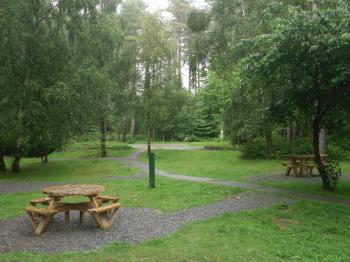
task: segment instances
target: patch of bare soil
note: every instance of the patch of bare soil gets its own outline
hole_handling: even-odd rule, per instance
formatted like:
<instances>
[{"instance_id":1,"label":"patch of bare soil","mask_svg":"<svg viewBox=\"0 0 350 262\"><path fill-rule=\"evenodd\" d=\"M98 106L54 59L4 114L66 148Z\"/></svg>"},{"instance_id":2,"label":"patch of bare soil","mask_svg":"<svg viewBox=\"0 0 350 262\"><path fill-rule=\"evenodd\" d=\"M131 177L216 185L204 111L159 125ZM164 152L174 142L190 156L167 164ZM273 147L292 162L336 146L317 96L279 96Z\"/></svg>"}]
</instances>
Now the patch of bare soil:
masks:
<instances>
[{"instance_id":1,"label":"patch of bare soil","mask_svg":"<svg viewBox=\"0 0 350 262\"><path fill-rule=\"evenodd\" d=\"M274 218L273 221L277 226L280 230L286 230L287 228L291 226L300 223L296 220L283 218Z\"/></svg>"}]
</instances>

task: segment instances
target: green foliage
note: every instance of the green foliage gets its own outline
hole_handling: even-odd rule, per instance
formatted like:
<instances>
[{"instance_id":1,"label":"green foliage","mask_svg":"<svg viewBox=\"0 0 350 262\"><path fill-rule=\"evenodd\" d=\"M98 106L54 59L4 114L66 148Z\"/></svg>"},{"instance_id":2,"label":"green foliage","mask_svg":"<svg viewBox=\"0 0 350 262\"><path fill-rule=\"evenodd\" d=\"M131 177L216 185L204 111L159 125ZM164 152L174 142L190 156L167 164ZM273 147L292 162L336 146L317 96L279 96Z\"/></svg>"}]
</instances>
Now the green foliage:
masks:
<instances>
[{"instance_id":1,"label":"green foliage","mask_svg":"<svg viewBox=\"0 0 350 262\"><path fill-rule=\"evenodd\" d=\"M187 24L191 31L196 33L201 32L207 29L208 25L209 25L210 19L208 18L208 14L204 11L198 10L194 10L192 11L191 11L187 19Z\"/></svg>"},{"instance_id":2,"label":"green foliage","mask_svg":"<svg viewBox=\"0 0 350 262\"><path fill-rule=\"evenodd\" d=\"M344 149L344 147L342 146L337 145L339 144L330 143L329 145L328 143L326 150L327 156L331 159L336 159L349 161L350 159L350 152L348 149Z\"/></svg>"},{"instance_id":3,"label":"green foliage","mask_svg":"<svg viewBox=\"0 0 350 262\"><path fill-rule=\"evenodd\" d=\"M276 155L280 157L284 155L299 154L311 154L313 153L313 149L312 145L311 138L307 137L305 138L298 138L290 142L289 142L284 138L277 140L275 144L276 151Z\"/></svg>"},{"instance_id":4,"label":"green foliage","mask_svg":"<svg viewBox=\"0 0 350 262\"><path fill-rule=\"evenodd\" d=\"M342 171L337 160L330 160L326 162L323 168L324 168L326 175L327 173L327 178L329 179L328 183L330 184L331 190L335 190L338 181L342 175Z\"/></svg>"},{"instance_id":5,"label":"green foliage","mask_svg":"<svg viewBox=\"0 0 350 262\"><path fill-rule=\"evenodd\" d=\"M258 137L244 144L241 148L241 155L242 159L263 159L267 157L266 148L266 144L263 138Z\"/></svg>"}]
</instances>

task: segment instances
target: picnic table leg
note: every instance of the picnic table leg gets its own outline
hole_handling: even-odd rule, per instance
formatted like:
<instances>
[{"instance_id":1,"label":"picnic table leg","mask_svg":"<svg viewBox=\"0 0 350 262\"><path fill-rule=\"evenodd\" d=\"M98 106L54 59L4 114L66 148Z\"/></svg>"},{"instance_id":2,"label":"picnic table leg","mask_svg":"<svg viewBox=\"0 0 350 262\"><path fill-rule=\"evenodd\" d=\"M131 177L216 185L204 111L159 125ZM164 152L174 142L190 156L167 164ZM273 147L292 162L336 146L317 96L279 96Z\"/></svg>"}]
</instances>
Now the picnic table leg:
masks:
<instances>
[{"instance_id":1,"label":"picnic table leg","mask_svg":"<svg viewBox=\"0 0 350 262\"><path fill-rule=\"evenodd\" d=\"M297 163L295 159L292 160L293 171L293 175L296 176L297 176L297 170L298 172L297 167Z\"/></svg>"},{"instance_id":2,"label":"picnic table leg","mask_svg":"<svg viewBox=\"0 0 350 262\"><path fill-rule=\"evenodd\" d=\"M65 224L69 223L70 219L70 215L69 211L66 211L65 214Z\"/></svg>"},{"instance_id":3,"label":"picnic table leg","mask_svg":"<svg viewBox=\"0 0 350 262\"><path fill-rule=\"evenodd\" d=\"M29 216L31 222L33 226L35 235L41 235L46 229L48 225L52 219L55 214L54 212L42 213L38 213L36 212L38 211L29 209L27 212ZM55 199L53 199L50 203L48 207L49 210L51 211L55 208L56 204Z\"/></svg>"},{"instance_id":4,"label":"picnic table leg","mask_svg":"<svg viewBox=\"0 0 350 262\"><path fill-rule=\"evenodd\" d=\"M291 172L292 168L293 167L287 166L286 172L286 176L289 176Z\"/></svg>"},{"instance_id":5,"label":"picnic table leg","mask_svg":"<svg viewBox=\"0 0 350 262\"><path fill-rule=\"evenodd\" d=\"M83 223L84 213L83 211L80 211L79 221L81 225Z\"/></svg>"},{"instance_id":6,"label":"picnic table leg","mask_svg":"<svg viewBox=\"0 0 350 262\"><path fill-rule=\"evenodd\" d=\"M301 176L308 175L309 171L308 173L307 160L305 159L303 160L301 160L300 173Z\"/></svg>"},{"instance_id":7,"label":"picnic table leg","mask_svg":"<svg viewBox=\"0 0 350 262\"><path fill-rule=\"evenodd\" d=\"M99 203L97 199L97 196L91 196L90 198L91 204L95 207L100 207Z\"/></svg>"},{"instance_id":8,"label":"picnic table leg","mask_svg":"<svg viewBox=\"0 0 350 262\"><path fill-rule=\"evenodd\" d=\"M303 176L303 162L304 161L300 160L299 171L298 172L298 176Z\"/></svg>"},{"instance_id":9,"label":"picnic table leg","mask_svg":"<svg viewBox=\"0 0 350 262\"><path fill-rule=\"evenodd\" d=\"M95 207L99 207L99 203L96 197L97 196L90 196L91 205ZM92 214L91 215L95 221L97 225L100 225L100 222L97 217Z\"/></svg>"},{"instance_id":10,"label":"picnic table leg","mask_svg":"<svg viewBox=\"0 0 350 262\"><path fill-rule=\"evenodd\" d=\"M41 235L46 229L50 221L52 220L53 216L54 215L48 215L47 217L40 222L38 224L35 230L35 234L37 235Z\"/></svg>"}]
</instances>

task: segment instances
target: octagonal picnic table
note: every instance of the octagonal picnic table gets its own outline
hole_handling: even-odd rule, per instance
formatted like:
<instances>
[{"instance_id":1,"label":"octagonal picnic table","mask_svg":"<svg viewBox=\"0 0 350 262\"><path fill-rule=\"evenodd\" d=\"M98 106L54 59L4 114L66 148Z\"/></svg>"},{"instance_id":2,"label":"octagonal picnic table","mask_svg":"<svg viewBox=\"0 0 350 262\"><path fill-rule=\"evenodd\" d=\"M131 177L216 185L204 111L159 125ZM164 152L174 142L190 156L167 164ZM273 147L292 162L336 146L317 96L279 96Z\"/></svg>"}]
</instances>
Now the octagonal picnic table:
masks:
<instances>
[{"instance_id":1,"label":"octagonal picnic table","mask_svg":"<svg viewBox=\"0 0 350 262\"><path fill-rule=\"evenodd\" d=\"M43 233L55 214L61 212L65 212L65 222L69 222L69 212L72 210L76 210L80 212L80 223L82 223L84 212L88 211L92 216L100 227L105 228L109 228L112 224L116 211L120 206L118 202L119 198L106 196L100 196L98 195L106 189L103 186L82 184L83 185L65 185L48 187L43 189L43 193L48 195L49 197L31 201L32 206L30 206L25 209L29 216L35 230L35 234L40 235ZM62 198L71 196L81 196L86 197L90 200L84 202L76 203L72 203L62 202ZM42 204L47 205L47 208L41 208L37 207L37 204ZM107 206L102 206L102 204L109 202L114 202ZM36 217L42 218L40 222L36 221ZM112 214L112 218L108 218L108 214Z\"/></svg>"},{"instance_id":2,"label":"octagonal picnic table","mask_svg":"<svg viewBox=\"0 0 350 262\"><path fill-rule=\"evenodd\" d=\"M43 193L48 195L52 200L48 206L49 210L51 209L55 209L59 212L65 212L65 222L69 222L69 210L76 210L80 211L80 223L82 223L83 216L84 212L91 208L96 207L96 208L100 206L97 199L98 194L104 191L106 189L102 186L98 185L91 185L84 184L80 185L72 185L54 186L43 189ZM60 202L63 197L67 197L70 196L79 196L88 197L89 201L77 203L64 203Z\"/></svg>"}]
</instances>

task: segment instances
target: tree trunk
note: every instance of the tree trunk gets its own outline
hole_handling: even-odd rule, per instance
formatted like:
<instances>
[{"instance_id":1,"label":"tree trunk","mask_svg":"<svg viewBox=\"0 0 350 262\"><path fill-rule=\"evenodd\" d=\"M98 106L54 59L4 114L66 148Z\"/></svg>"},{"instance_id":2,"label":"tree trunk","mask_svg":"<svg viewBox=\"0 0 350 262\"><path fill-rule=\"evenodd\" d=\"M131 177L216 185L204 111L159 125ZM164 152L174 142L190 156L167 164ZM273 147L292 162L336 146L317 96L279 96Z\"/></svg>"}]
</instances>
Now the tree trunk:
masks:
<instances>
[{"instance_id":1,"label":"tree trunk","mask_svg":"<svg viewBox=\"0 0 350 262\"><path fill-rule=\"evenodd\" d=\"M178 80L179 88L183 87L182 86L182 45L181 32L181 28L179 28L178 37L178 48L177 53L178 51Z\"/></svg>"},{"instance_id":2,"label":"tree trunk","mask_svg":"<svg viewBox=\"0 0 350 262\"><path fill-rule=\"evenodd\" d=\"M322 164L322 159L320 153L320 142L321 122L322 119L320 107L320 102L319 99L316 103L315 108L315 112L313 122L313 145L315 162L317 166L320 176L321 176L324 190L328 191L332 190L330 184L327 173L325 172L325 168L323 162Z\"/></svg>"},{"instance_id":3,"label":"tree trunk","mask_svg":"<svg viewBox=\"0 0 350 262\"><path fill-rule=\"evenodd\" d=\"M246 14L244 6L244 4L243 0L239 1L241 2L241 7L243 18L246 19Z\"/></svg>"},{"instance_id":4,"label":"tree trunk","mask_svg":"<svg viewBox=\"0 0 350 262\"><path fill-rule=\"evenodd\" d=\"M292 142L292 134L291 129L292 128L288 127L286 128L287 140L288 143Z\"/></svg>"},{"instance_id":5,"label":"tree trunk","mask_svg":"<svg viewBox=\"0 0 350 262\"><path fill-rule=\"evenodd\" d=\"M16 143L15 156L14 160L12 164L11 171L14 172L19 172L20 170L21 151L21 139L22 138L18 137Z\"/></svg>"},{"instance_id":6,"label":"tree trunk","mask_svg":"<svg viewBox=\"0 0 350 262\"><path fill-rule=\"evenodd\" d=\"M104 118L102 118L100 124L100 131L101 139L100 137L101 145L101 157L105 157L107 156L106 141L107 127L106 123L106 119Z\"/></svg>"},{"instance_id":7,"label":"tree trunk","mask_svg":"<svg viewBox=\"0 0 350 262\"><path fill-rule=\"evenodd\" d=\"M224 130L225 129L221 128L220 133L220 140L223 141L224 139Z\"/></svg>"},{"instance_id":8,"label":"tree trunk","mask_svg":"<svg viewBox=\"0 0 350 262\"><path fill-rule=\"evenodd\" d=\"M266 146L266 150L268 157L271 157L273 153L273 148L272 133L272 129L270 128L266 128L265 131Z\"/></svg>"},{"instance_id":9,"label":"tree trunk","mask_svg":"<svg viewBox=\"0 0 350 262\"><path fill-rule=\"evenodd\" d=\"M41 149L41 158L40 156L43 165L48 164L48 150L49 152L48 148L44 147Z\"/></svg>"},{"instance_id":10,"label":"tree trunk","mask_svg":"<svg viewBox=\"0 0 350 262\"><path fill-rule=\"evenodd\" d=\"M136 123L135 119L135 116L133 116L130 122L130 134L133 139L135 138L135 126L136 128L135 121Z\"/></svg>"},{"instance_id":11,"label":"tree trunk","mask_svg":"<svg viewBox=\"0 0 350 262\"><path fill-rule=\"evenodd\" d=\"M192 81L191 78L192 78L191 73L191 69L189 65L188 76L188 82L189 90L190 92L192 87L191 86Z\"/></svg>"},{"instance_id":12,"label":"tree trunk","mask_svg":"<svg viewBox=\"0 0 350 262\"><path fill-rule=\"evenodd\" d=\"M3 150L4 149L0 148L0 172L5 172L7 170L6 167L6 163L5 163Z\"/></svg>"},{"instance_id":13,"label":"tree trunk","mask_svg":"<svg viewBox=\"0 0 350 262\"><path fill-rule=\"evenodd\" d=\"M292 141L296 140L299 135L299 131L298 124L296 121L293 121L292 130L292 135L291 133L292 137Z\"/></svg>"},{"instance_id":14,"label":"tree trunk","mask_svg":"<svg viewBox=\"0 0 350 262\"><path fill-rule=\"evenodd\" d=\"M326 150L326 133L325 129L322 128L320 132L319 139L319 148L320 154L325 154Z\"/></svg>"},{"instance_id":15,"label":"tree trunk","mask_svg":"<svg viewBox=\"0 0 350 262\"><path fill-rule=\"evenodd\" d=\"M124 118L123 129L122 138L122 142L126 142L127 131L128 123L128 118L126 115Z\"/></svg>"},{"instance_id":16,"label":"tree trunk","mask_svg":"<svg viewBox=\"0 0 350 262\"><path fill-rule=\"evenodd\" d=\"M197 90L199 90L201 86L199 85L201 85L200 82L200 72L201 74L200 69L200 64L198 61L197 66L197 73L196 71L197 75L197 85L196 83L197 87L196 86Z\"/></svg>"}]
</instances>

